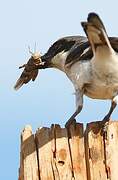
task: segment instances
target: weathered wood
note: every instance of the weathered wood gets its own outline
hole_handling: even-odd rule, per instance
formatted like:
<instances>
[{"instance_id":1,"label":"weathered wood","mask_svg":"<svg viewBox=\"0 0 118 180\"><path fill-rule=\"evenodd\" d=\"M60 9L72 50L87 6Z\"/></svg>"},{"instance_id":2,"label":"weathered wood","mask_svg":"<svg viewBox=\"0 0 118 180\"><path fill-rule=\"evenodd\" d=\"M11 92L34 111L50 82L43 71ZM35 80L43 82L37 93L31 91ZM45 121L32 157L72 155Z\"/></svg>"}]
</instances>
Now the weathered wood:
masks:
<instances>
[{"instance_id":1,"label":"weathered wood","mask_svg":"<svg viewBox=\"0 0 118 180\"><path fill-rule=\"evenodd\" d=\"M102 135L100 126L101 126L100 122L92 122L87 125L86 132L85 136L86 136L85 140L86 152L86 159L88 180L107 180L106 170L105 163L104 145L104 140Z\"/></svg>"},{"instance_id":2,"label":"weathered wood","mask_svg":"<svg viewBox=\"0 0 118 180\"><path fill-rule=\"evenodd\" d=\"M62 128L58 125L52 125L51 128L42 128L37 130L35 135L32 134L31 126L26 127L23 131L21 137L20 167L19 172L19 180L117 180L118 178L117 174L118 170L117 161L118 163L118 122L109 122L109 123L106 129L106 133L103 133L101 126L101 122L92 122L87 125L85 133L83 129L83 124L77 123L73 123L68 129Z\"/></svg>"},{"instance_id":3,"label":"weathered wood","mask_svg":"<svg viewBox=\"0 0 118 180\"><path fill-rule=\"evenodd\" d=\"M118 122L109 122L109 123L106 136L105 141L105 145L106 161L106 167L108 179L113 180L118 180Z\"/></svg>"},{"instance_id":4,"label":"weathered wood","mask_svg":"<svg viewBox=\"0 0 118 180\"><path fill-rule=\"evenodd\" d=\"M34 135L32 135L32 130L30 126L26 126L23 131L21 135L21 144L20 161L19 178L19 180L39 180L38 169L37 155L36 151L36 147L34 137Z\"/></svg>"},{"instance_id":5,"label":"weathered wood","mask_svg":"<svg viewBox=\"0 0 118 180\"><path fill-rule=\"evenodd\" d=\"M69 130L70 134L69 142L70 146L72 160L73 170L74 176L76 180L85 180L87 179L86 172L86 167L85 156L84 139L84 133L83 124L77 123L75 125L71 125Z\"/></svg>"},{"instance_id":6,"label":"weathered wood","mask_svg":"<svg viewBox=\"0 0 118 180\"><path fill-rule=\"evenodd\" d=\"M53 166L55 177L55 179L64 180L71 179L73 178L72 173L72 168L70 154L68 143L68 136L66 128L62 128L58 125L54 126L53 125L54 137L55 141L53 147L55 146L54 151L53 162Z\"/></svg>"},{"instance_id":7,"label":"weathered wood","mask_svg":"<svg viewBox=\"0 0 118 180\"><path fill-rule=\"evenodd\" d=\"M50 128L52 129L47 128L43 128L37 131L36 135L39 159L40 178L43 180L43 179L48 180L48 179L65 180L69 179L68 180L73 178L72 167L70 154L70 150L68 144L68 134L66 128L62 128L58 125L55 125ZM46 169L45 167L46 165Z\"/></svg>"},{"instance_id":8,"label":"weathered wood","mask_svg":"<svg viewBox=\"0 0 118 180\"><path fill-rule=\"evenodd\" d=\"M40 128L42 129L38 129L38 131L36 133L36 139L38 151L38 155L39 167L40 179L43 180L54 180L53 170L52 167L52 163L53 155L51 147L52 142L50 141L53 141L53 137L51 137L51 132L49 128Z\"/></svg>"}]
</instances>

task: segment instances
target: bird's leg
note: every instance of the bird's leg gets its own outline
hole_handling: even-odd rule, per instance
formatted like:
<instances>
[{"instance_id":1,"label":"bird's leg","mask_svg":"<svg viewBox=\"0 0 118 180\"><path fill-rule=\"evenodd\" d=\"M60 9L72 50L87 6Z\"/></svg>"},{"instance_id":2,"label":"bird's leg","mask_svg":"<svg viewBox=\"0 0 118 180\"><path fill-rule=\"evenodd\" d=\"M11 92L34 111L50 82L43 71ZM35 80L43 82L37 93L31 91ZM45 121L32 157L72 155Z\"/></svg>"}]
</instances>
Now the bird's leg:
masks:
<instances>
[{"instance_id":1,"label":"bird's leg","mask_svg":"<svg viewBox=\"0 0 118 180\"><path fill-rule=\"evenodd\" d=\"M75 123L75 119L74 118L81 112L83 105L83 92L79 90L76 90L75 94L76 98L76 106L77 106L76 110L73 114L69 119L65 125L66 129L67 128L72 124L73 124L74 121Z\"/></svg>"},{"instance_id":2,"label":"bird's leg","mask_svg":"<svg viewBox=\"0 0 118 180\"><path fill-rule=\"evenodd\" d=\"M82 108L82 106L78 106L78 108L77 109L69 119L65 125L66 129L67 128L72 124L73 124L74 121L75 123L75 119L74 118L81 112Z\"/></svg>"},{"instance_id":3,"label":"bird's leg","mask_svg":"<svg viewBox=\"0 0 118 180\"><path fill-rule=\"evenodd\" d=\"M108 123L110 119L112 113L117 105L118 101L118 95L114 97L112 101L110 109L107 115L106 115L102 121L102 130L104 134L107 130L108 128Z\"/></svg>"}]
</instances>

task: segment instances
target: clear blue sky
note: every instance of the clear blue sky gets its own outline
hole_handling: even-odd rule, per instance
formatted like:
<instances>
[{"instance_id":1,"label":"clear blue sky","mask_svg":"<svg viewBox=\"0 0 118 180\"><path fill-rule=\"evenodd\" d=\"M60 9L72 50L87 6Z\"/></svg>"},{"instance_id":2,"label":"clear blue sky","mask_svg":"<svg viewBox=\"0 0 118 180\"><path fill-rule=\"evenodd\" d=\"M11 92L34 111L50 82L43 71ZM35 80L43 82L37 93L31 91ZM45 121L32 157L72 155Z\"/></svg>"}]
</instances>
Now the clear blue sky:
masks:
<instances>
[{"instance_id":1,"label":"clear blue sky","mask_svg":"<svg viewBox=\"0 0 118 180\"><path fill-rule=\"evenodd\" d=\"M85 35L80 24L81 20L86 20L88 12L97 12L103 20L106 26L108 34L112 36L118 36L118 24L117 20L118 14L118 3L116 0L112 1L102 0L97 1L93 0L70 0L61 0L57 1L53 0L19 0L21 1L13 0L0 1L0 100L1 104L0 113L0 179L5 180L9 179L18 180L19 155L20 139L20 132L26 124L31 124L34 132L39 126L49 126L53 123L58 123L63 126L75 109L74 94L73 96L74 90L72 85L63 73L53 69L43 70L39 72L39 76L34 83L32 82L25 86L17 92L14 91L13 87L21 72L18 67L27 61L29 57L28 46L29 44L33 49L35 41L37 42L37 48L43 54L55 40L61 37L71 35ZM92 121L102 119L105 114L108 110L110 105L110 101L97 101L84 97L84 108L80 115L77 117L77 121L86 123ZM112 116L114 120L118 119L118 109L116 109Z\"/></svg>"}]
</instances>

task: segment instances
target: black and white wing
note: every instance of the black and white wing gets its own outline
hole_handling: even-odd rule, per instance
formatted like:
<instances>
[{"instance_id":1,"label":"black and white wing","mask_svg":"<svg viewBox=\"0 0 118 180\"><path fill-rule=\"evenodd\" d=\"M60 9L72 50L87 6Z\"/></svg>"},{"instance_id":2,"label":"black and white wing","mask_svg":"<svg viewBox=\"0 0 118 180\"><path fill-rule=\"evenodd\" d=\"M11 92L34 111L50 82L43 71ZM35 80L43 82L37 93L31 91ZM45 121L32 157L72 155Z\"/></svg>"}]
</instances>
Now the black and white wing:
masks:
<instances>
[{"instance_id":1,"label":"black and white wing","mask_svg":"<svg viewBox=\"0 0 118 180\"><path fill-rule=\"evenodd\" d=\"M55 56L61 52L68 52L66 51L70 52L72 48L76 46L78 43L78 45L87 40L87 38L83 36L66 36L68 37L64 37L58 40L53 44L52 45L48 50L42 57L42 62L43 60L45 61L51 59Z\"/></svg>"}]
</instances>

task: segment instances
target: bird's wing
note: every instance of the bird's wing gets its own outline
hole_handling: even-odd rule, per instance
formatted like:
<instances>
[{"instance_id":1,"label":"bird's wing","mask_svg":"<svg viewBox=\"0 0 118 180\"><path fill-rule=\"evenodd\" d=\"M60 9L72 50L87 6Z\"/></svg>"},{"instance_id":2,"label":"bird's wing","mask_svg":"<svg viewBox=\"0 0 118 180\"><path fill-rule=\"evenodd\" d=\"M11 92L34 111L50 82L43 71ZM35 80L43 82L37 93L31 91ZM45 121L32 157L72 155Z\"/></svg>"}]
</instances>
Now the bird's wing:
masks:
<instances>
[{"instance_id":1,"label":"bird's wing","mask_svg":"<svg viewBox=\"0 0 118 180\"><path fill-rule=\"evenodd\" d=\"M77 43L72 47L68 56L67 55L66 63L67 67L68 65L70 66L79 61L86 61L91 60L93 56L93 52L89 42L86 38L86 42L85 39L82 43L82 41ZM108 37L109 40L112 47L115 51L116 52L118 52L118 37Z\"/></svg>"},{"instance_id":2,"label":"bird's wing","mask_svg":"<svg viewBox=\"0 0 118 180\"><path fill-rule=\"evenodd\" d=\"M74 47L73 45L73 47L70 51L70 52L67 57L66 62L67 67L68 65L70 66L75 63L81 60L89 60L93 57L93 53L90 45L87 39L86 40L86 41L80 43L79 41Z\"/></svg>"},{"instance_id":3,"label":"bird's wing","mask_svg":"<svg viewBox=\"0 0 118 180\"><path fill-rule=\"evenodd\" d=\"M58 54L63 51L66 52L68 51L69 52L74 45L75 47L75 44L80 43L86 41L87 38L83 36L67 36L69 37L65 37L58 40L53 44L52 45L48 50L42 57L43 60L44 58L44 62L45 61L49 59L51 59Z\"/></svg>"}]
</instances>

